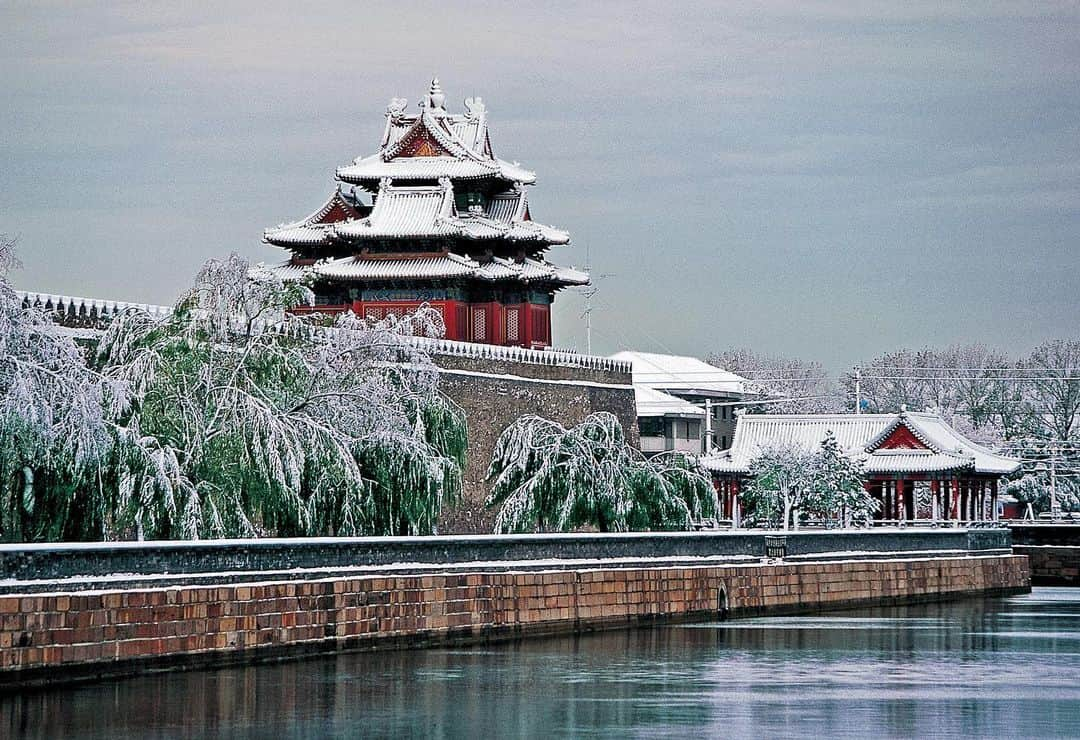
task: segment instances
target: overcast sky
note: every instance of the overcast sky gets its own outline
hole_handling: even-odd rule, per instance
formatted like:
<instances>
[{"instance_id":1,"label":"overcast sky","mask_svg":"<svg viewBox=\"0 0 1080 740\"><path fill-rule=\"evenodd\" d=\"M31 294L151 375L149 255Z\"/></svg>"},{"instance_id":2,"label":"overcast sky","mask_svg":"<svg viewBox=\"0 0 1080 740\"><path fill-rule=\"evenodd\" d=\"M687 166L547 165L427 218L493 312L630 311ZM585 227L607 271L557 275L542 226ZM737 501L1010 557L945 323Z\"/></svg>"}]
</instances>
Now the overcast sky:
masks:
<instances>
[{"instance_id":1,"label":"overcast sky","mask_svg":"<svg viewBox=\"0 0 1080 740\"><path fill-rule=\"evenodd\" d=\"M436 73L455 112L465 96L481 95L489 108L494 151L539 173L531 195L533 218L571 231L573 244L550 251L551 261L582 266L589 246L598 288L593 350L606 353L625 348L703 355L732 345L819 360L835 371L889 349L978 341L1022 353L1044 338L1080 335L1080 5L1076 2L906 2L560 3L342 3L295 9L292 2L213 3L214 10L188 10L185 3L0 3L0 232L19 234L24 269L14 277L23 289L160 303L172 302L205 259L235 251L255 261L281 259L280 251L260 243L262 228L306 215L331 191L334 167L377 150L386 102L396 95L415 103ZM555 302L555 343L585 350L581 297L567 292Z\"/></svg>"}]
</instances>

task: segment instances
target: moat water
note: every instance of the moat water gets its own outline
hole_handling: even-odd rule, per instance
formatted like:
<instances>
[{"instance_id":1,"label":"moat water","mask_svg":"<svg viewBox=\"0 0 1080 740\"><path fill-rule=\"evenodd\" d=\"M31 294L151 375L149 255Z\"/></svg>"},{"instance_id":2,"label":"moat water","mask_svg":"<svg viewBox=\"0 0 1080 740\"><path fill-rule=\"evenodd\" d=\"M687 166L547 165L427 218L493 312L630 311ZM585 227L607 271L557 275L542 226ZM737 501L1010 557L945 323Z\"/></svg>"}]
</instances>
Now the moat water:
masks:
<instances>
[{"instance_id":1,"label":"moat water","mask_svg":"<svg viewBox=\"0 0 1080 740\"><path fill-rule=\"evenodd\" d=\"M356 654L255 667L152 675L0 699L0 736L49 738L242 737L274 738L419 737L738 737L1080 737L1080 589L1037 589L1029 596L841 612L824 615L676 625L474 648Z\"/></svg>"}]
</instances>

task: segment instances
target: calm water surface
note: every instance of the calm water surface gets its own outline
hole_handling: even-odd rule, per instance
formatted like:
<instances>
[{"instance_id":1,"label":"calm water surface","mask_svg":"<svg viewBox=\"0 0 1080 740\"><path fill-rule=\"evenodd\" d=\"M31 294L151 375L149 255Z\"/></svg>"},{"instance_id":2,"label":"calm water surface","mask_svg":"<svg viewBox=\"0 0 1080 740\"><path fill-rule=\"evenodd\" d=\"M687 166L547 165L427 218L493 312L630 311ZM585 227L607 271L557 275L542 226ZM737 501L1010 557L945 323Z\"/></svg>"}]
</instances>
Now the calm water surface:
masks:
<instances>
[{"instance_id":1,"label":"calm water surface","mask_svg":"<svg viewBox=\"0 0 1080 740\"><path fill-rule=\"evenodd\" d=\"M1037 589L1033 594L1013 598L832 613L824 616L758 619L661 627L481 648L348 655L277 665L141 677L0 700L0 733L12 737L259 737L272 738L361 737L716 737L1080 737L1080 589Z\"/></svg>"}]
</instances>

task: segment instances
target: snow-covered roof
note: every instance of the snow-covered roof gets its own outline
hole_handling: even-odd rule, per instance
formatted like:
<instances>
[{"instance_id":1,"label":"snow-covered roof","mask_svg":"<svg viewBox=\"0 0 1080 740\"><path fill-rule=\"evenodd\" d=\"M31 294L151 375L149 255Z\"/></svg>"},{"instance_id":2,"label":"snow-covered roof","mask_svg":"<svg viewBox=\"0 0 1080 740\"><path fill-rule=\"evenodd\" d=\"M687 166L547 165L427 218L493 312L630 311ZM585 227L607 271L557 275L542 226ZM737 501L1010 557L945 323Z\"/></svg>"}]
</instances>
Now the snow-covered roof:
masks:
<instances>
[{"instance_id":1,"label":"snow-covered roof","mask_svg":"<svg viewBox=\"0 0 1080 740\"><path fill-rule=\"evenodd\" d=\"M527 258L519 262L514 260L496 257L487 262L480 262L469 257L450 253L412 258L364 256L325 260L309 264L288 261L278 265L259 266L284 279L299 279L309 275L330 279L351 280L437 279L468 278L492 282L508 280L529 284L533 283L559 286L584 285L588 283L588 274L571 268L557 266L544 261Z\"/></svg>"},{"instance_id":2,"label":"snow-covered roof","mask_svg":"<svg viewBox=\"0 0 1080 740\"><path fill-rule=\"evenodd\" d=\"M632 351L622 351L610 356L614 359L630 362L633 368L633 381L635 385L642 385L680 395L720 396L724 397L739 396L747 394L750 381L742 377L692 357Z\"/></svg>"},{"instance_id":3,"label":"snow-covered roof","mask_svg":"<svg viewBox=\"0 0 1080 740\"><path fill-rule=\"evenodd\" d=\"M427 238L458 237L473 240L507 239L513 241L528 241L546 245L565 244L571 239L566 232L532 221L529 217L527 197L523 188L517 187L491 197L485 209L461 214L456 210L454 188L450 179L442 177L437 185L394 186L389 180L381 181L373 208L349 202L338 192L320 209L306 219L265 230L264 241L284 247L325 245L335 241L348 243L372 239Z\"/></svg>"},{"instance_id":4,"label":"snow-covered roof","mask_svg":"<svg viewBox=\"0 0 1080 740\"><path fill-rule=\"evenodd\" d=\"M777 447L792 446L815 451L828 433L832 433L845 454L864 461L866 472L872 474L891 474L924 472L965 471L990 475L1007 475L1019 469L1021 461L994 452L967 439L936 414L902 412L894 414L742 415L737 420L732 446L729 450L702 458L701 463L706 469L716 472L743 474L748 473L750 462L764 450ZM895 447L881 447L901 427L910 434L911 444Z\"/></svg>"},{"instance_id":5,"label":"snow-covered roof","mask_svg":"<svg viewBox=\"0 0 1080 740\"><path fill-rule=\"evenodd\" d=\"M387 109L387 122L380 151L370 156L356 158L353 163L337 169L337 178L343 181L369 186L383 178L414 179L432 179L443 177L458 179L498 178L510 182L529 184L535 183L535 174L519 165L496 158L492 153L488 132L486 108L479 97L465 100L466 113L453 115L444 108L445 97L436 78L426 94L421 100L419 114L405 113L406 100L394 98Z\"/></svg>"},{"instance_id":6,"label":"snow-covered roof","mask_svg":"<svg viewBox=\"0 0 1080 740\"><path fill-rule=\"evenodd\" d=\"M371 207L360 203L354 195L344 193L339 189L334 191L324 204L318 209L304 218L292 223L265 230L264 241L284 247L305 246L314 246L328 243L334 224L367 216L371 211Z\"/></svg>"},{"instance_id":7,"label":"snow-covered roof","mask_svg":"<svg viewBox=\"0 0 1080 740\"><path fill-rule=\"evenodd\" d=\"M336 177L345 182L362 184L387 178L406 179L435 179L441 177L448 177L456 179L472 179L495 178L527 184L535 183L536 175L514 164L494 159L488 162L469 159L463 160L450 157L409 157L385 161L380 154L357 159L352 165L339 167L336 171Z\"/></svg>"},{"instance_id":8,"label":"snow-covered roof","mask_svg":"<svg viewBox=\"0 0 1080 740\"><path fill-rule=\"evenodd\" d=\"M643 385L634 384L636 411L637 417L659 417L670 416L690 418L704 418L705 410L684 400Z\"/></svg>"}]
</instances>

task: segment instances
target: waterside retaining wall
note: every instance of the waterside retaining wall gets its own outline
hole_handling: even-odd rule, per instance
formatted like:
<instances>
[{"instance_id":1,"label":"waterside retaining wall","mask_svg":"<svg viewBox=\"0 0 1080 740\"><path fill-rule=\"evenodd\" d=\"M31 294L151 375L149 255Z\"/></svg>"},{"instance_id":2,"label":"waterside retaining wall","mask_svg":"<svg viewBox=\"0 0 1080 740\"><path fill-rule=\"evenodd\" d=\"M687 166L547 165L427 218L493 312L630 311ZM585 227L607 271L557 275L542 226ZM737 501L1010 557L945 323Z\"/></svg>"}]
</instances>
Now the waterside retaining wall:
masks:
<instances>
[{"instance_id":1,"label":"waterside retaining wall","mask_svg":"<svg viewBox=\"0 0 1080 740\"><path fill-rule=\"evenodd\" d=\"M900 557L888 560L856 558L837 562L762 562L708 566L607 567L442 574L379 575L241 585L193 586L0 596L0 691L17 691L32 686L159 670L281 659L340 651L510 639L529 634L583 631L632 625L659 620L706 619L729 615L805 612L840 607L897 603L1027 591L1030 583L1027 558L1010 554L974 554L956 557Z\"/></svg>"},{"instance_id":2,"label":"waterside retaining wall","mask_svg":"<svg viewBox=\"0 0 1080 740\"><path fill-rule=\"evenodd\" d=\"M763 530L719 531L648 533L489 535L458 536L329 538L30 544L0 544L0 593L116 587L149 578L157 585L192 585L199 578L238 580L300 579L336 575L335 571L390 566L423 569L450 565L475 569L534 568L536 563L565 566L582 561L630 561L720 558L760 558L766 554ZM1009 553L1012 542L1008 529L955 529L879 528L868 530L828 530L790 532L785 535L787 556L858 555Z\"/></svg>"},{"instance_id":3,"label":"waterside retaining wall","mask_svg":"<svg viewBox=\"0 0 1080 740\"><path fill-rule=\"evenodd\" d=\"M1080 586L1080 546L1024 545L1016 545L1013 549L1014 553L1028 557L1030 562L1031 579L1034 585L1061 586Z\"/></svg>"},{"instance_id":4,"label":"waterside retaining wall","mask_svg":"<svg viewBox=\"0 0 1080 740\"><path fill-rule=\"evenodd\" d=\"M1014 553L1029 557L1033 585L1080 586L1080 522L1061 523L1039 522L1035 523L1013 523L1009 525L1012 537Z\"/></svg>"}]
</instances>

